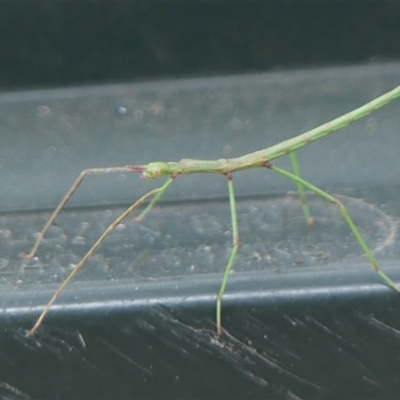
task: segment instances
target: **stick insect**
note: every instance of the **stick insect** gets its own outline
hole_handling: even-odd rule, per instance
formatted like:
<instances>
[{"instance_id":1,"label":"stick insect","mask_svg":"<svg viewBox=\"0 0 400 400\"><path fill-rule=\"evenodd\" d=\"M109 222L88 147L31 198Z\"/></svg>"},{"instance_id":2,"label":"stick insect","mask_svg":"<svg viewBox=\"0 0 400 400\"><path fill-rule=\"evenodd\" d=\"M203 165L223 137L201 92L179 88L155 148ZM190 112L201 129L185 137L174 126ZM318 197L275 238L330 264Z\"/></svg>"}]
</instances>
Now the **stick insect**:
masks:
<instances>
[{"instance_id":1,"label":"stick insect","mask_svg":"<svg viewBox=\"0 0 400 400\"><path fill-rule=\"evenodd\" d=\"M235 197L232 176L234 172L254 168L264 167L296 182L306 221L310 226L314 222L306 202L305 189L315 193L323 199L337 206L374 269L388 286L400 293L400 289L396 285L380 268L376 260L344 206L338 199L301 178L295 153L298 149L341 129L385 105L400 96L400 85L394 89L380 96L366 104L331 121L323 124L309 131L265 149L235 158L230 159L208 160L184 159L178 162L152 162L146 165L128 165L120 167L84 169L55 210L43 228L29 254L20 253L20 257L27 259L33 258L43 238L58 215L78 188L86 176L96 174L121 173L141 173L142 178L150 180L164 176L168 176L167 180L158 188L151 190L140 198L134 203L107 228L97 241L72 271L55 293L44 309L28 335L34 335L42 323L52 306L66 287L113 230L132 213L143 204L152 199L135 220L140 221L147 215L177 177L184 174L207 173L223 174L227 177L232 229L232 237L233 245L216 302L216 324L218 337L222 334L222 299L226 289L230 272L239 248L239 231L237 218ZM271 161L290 153L293 169L293 173L272 165Z\"/></svg>"}]
</instances>

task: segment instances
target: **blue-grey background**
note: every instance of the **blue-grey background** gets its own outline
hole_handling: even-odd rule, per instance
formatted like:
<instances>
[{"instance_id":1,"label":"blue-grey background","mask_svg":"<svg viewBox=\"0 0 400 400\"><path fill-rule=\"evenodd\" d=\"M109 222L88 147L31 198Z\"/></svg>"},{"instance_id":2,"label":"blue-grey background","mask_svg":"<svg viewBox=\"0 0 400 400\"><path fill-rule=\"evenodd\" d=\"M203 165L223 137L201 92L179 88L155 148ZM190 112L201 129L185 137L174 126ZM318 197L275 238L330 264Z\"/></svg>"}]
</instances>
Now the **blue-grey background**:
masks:
<instances>
[{"instance_id":1,"label":"blue-grey background","mask_svg":"<svg viewBox=\"0 0 400 400\"><path fill-rule=\"evenodd\" d=\"M131 175L89 177L68 208L53 225L34 259L28 262L16 257L20 251L28 252L51 211L83 168L179 159L183 157L210 158L233 157L278 143L354 108L399 84L399 4L385 1L372 3L132 3L0 3L0 304L0 397L5 398L340 398L396 398L398 392L399 296L384 285L370 266L337 209L311 196L309 201L317 225L307 228L292 184L264 169L235 173L241 246L223 303L223 338L215 338L215 300L232 244L226 182L223 176L182 176L172 185L163 202L141 225L129 220L115 231L60 298L34 339L24 336L58 286L120 210L156 184ZM399 281L398 217L400 213L398 146L399 107L397 101L371 116L298 152L303 177L342 199L383 268L395 281ZM288 167L287 158L275 162Z\"/></svg>"},{"instance_id":2,"label":"blue-grey background","mask_svg":"<svg viewBox=\"0 0 400 400\"><path fill-rule=\"evenodd\" d=\"M0 7L0 88L13 88L40 87L125 82L135 80L188 76L215 75L283 69L307 66L374 62L394 59L400 56L398 40L400 27L400 3L391 1L357 2L294 1L290 2L129 2L1 2Z\"/></svg>"}]
</instances>

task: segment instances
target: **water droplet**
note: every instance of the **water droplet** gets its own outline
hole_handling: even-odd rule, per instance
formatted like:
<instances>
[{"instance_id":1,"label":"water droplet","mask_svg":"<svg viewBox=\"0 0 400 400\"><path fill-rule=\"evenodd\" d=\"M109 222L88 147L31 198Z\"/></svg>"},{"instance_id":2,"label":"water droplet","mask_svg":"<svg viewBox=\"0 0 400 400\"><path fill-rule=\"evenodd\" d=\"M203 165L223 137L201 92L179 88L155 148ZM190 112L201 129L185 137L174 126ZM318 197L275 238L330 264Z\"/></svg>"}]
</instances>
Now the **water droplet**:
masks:
<instances>
[{"instance_id":1,"label":"water droplet","mask_svg":"<svg viewBox=\"0 0 400 400\"><path fill-rule=\"evenodd\" d=\"M117 111L119 115L126 115L128 110L127 109L127 108L123 106L119 106Z\"/></svg>"},{"instance_id":2,"label":"water droplet","mask_svg":"<svg viewBox=\"0 0 400 400\"><path fill-rule=\"evenodd\" d=\"M42 105L38 107L37 111L37 115L40 117L45 117L49 115L50 113L50 108L48 106Z\"/></svg>"}]
</instances>

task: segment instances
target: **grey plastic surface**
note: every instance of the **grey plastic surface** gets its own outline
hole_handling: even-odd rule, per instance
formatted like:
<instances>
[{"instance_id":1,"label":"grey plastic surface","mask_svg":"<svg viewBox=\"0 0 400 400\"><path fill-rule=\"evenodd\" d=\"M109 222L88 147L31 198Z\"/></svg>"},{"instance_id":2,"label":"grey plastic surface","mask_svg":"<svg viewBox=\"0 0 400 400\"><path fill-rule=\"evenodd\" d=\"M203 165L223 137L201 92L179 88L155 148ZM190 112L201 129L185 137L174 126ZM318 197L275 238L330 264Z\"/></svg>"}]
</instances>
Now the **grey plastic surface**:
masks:
<instances>
[{"instance_id":1,"label":"grey plastic surface","mask_svg":"<svg viewBox=\"0 0 400 400\"><path fill-rule=\"evenodd\" d=\"M315 373L321 364L335 359L344 371L355 354L339 356L339 346L334 326L328 328L323 319L331 312L331 321L344 329L354 315L356 323L379 326L379 317L393 322L392 338L397 338L395 312L384 302L399 303L372 270L335 207L311 196L310 205L318 223L311 229L306 227L295 192L295 185L264 169L237 173L234 177L238 206L241 246L223 305L225 337L218 341L214 338L214 303L231 247L231 233L226 178L216 175L180 176L166 194L165 201L140 225L128 220L108 240L56 304L35 340L23 336L61 281L121 209L157 184L134 176L90 176L50 231L35 259L29 262L17 258L19 251L29 251L46 219L82 169L194 158L233 157L278 143L354 108L395 87L400 81L400 63L348 67L284 72L255 75L1 94L0 99L0 209L0 246L1 318L4 337L3 359L21 369L17 356L32 369L40 358L43 366L29 377L21 377L5 364L3 381L33 398L55 397L127 396L134 392L137 398L166 398L162 387L173 387L173 396L187 398L198 375L209 385L196 388L199 399L212 392L220 397L232 393L286 397L290 391L298 396L338 397L346 373L331 381ZM342 199L386 272L399 282L397 224L400 213L399 106L398 101L351 126L297 152L303 177ZM309 326L319 326L322 333L315 333L316 353L308 360L311 348L296 343L307 342ZM383 383L371 357L366 364L368 379ZM132 380L124 381L114 363L128 363ZM54 382L46 393L35 384L46 377ZM66 363L69 386L61 372L52 372L59 364ZM241 388L231 385L226 393L224 383L244 377ZM358 386L357 376L353 393L368 394L368 387ZM363 354L370 351L368 344L363 348L354 335L354 345ZM318 346L332 346L331 354L318 354ZM222 372L214 385L206 378ZM289 166L289 160L276 160L278 166ZM98 358L104 349L112 350L104 359ZM182 354L190 354L197 362L186 361ZM376 320L369 319L369 312L379 313ZM293 328L293 337L285 337L284 332ZM350 314L343 315L339 309L342 304ZM276 345L276 349L266 357L264 352ZM276 342L267 342L270 334Z\"/></svg>"}]
</instances>

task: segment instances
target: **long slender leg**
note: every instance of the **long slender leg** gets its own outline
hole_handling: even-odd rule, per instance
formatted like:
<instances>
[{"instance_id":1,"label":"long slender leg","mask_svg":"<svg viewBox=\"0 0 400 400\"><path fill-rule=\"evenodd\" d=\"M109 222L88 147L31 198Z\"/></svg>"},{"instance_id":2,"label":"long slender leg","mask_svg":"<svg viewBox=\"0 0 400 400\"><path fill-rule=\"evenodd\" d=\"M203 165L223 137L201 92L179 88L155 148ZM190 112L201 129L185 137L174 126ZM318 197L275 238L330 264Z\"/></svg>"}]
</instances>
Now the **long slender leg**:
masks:
<instances>
[{"instance_id":1,"label":"long slender leg","mask_svg":"<svg viewBox=\"0 0 400 400\"><path fill-rule=\"evenodd\" d=\"M347 210L343 204L337 199L329 194L306 181L299 177L287 171L277 167L267 162L265 166L270 169L302 185L327 201L332 203L338 207L343 216L353 233L361 247L364 251L367 257L371 263L375 271L378 273L388 286L397 291L400 292L400 289L396 285L380 268L375 258L367 245L361 235L350 216Z\"/></svg>"},{"instance_id":2,"label":"long slender leg","mask_svg":"<svg viewBox=\"0 0 400 400\"><path fill-rule=\"evenodd\" d=\"M231 269L238 251L239 245L239 236L237 216L236 209L236 204L233 185L232 178L232 174L227 174L230 205L231 216L232 226L232 233L233 247L231 253L224 275L223 279L217 299L216 313L217 329L217 335L221 336L222 332L221 317L221 312L222 298L225 291Z\"/></svg>"},{"instance_id":3,"label":"long slender leg","mask_svg":"<svg viewBox=\"0 0 400 400\"><path fill-rule=\"evenodd\" d=\"M174 178L169 178L161 187L150 191L144 195L132 205L111 224L104 232L92 247L82 259L75 267L68 277L65 280L55 293L41 314L34 326L29 332L29 335L33 336L46 316L49 310L65 288L72 280L83 266L85 265L87 261L110 234L114 229L143 203L154 195L163 194L172 182Z\"/></svg>"},{"instance_id":4,"label":"long slender leg","mask_svg":"<svg viewBox=\"0 0 400 400\"><path fill-rule=\"evenodd\" d=\"M168 187L169 185L176 176L174 175L170 177L168 185L166 185L162 186L158 192L151 201L146 207L140 214L139 216L135 218L135 222L139 222L143 220L146 216L152 209L154 206L162 196Z\"/></svg>"},{"instance_id":5,"label":"long slender leg","mask_svg":"<svg viewBox=\"0 0 400 400\"><path fill-rule=\"evenodd\" d=\"M87 175L100 174L115 173L134 172L131 167L124 167L96 168L83 170L69 190L55 210L40 233L30 253L29 254L21 253L20 252L19 257L27 259L32 259L34 256L43 238L56 218L70 198L71 198Z\"/></svg>"},{"instance_id":6,"label":"long slender leg","mask_svg":"<svg viewBox=\"0 0 400 400\"><path fill-rule=\"evenodd\" d=\"M311 226L315 223L314 219L311 215L308 207L304 190L304 186L298 182L296 182L304 215L307 223L310 227ZM294 174L298 177L301 178L299 167L297 160L297 158L294 151L290 153L290 156L293 169Z\"/></svg>"}]
</instances>

